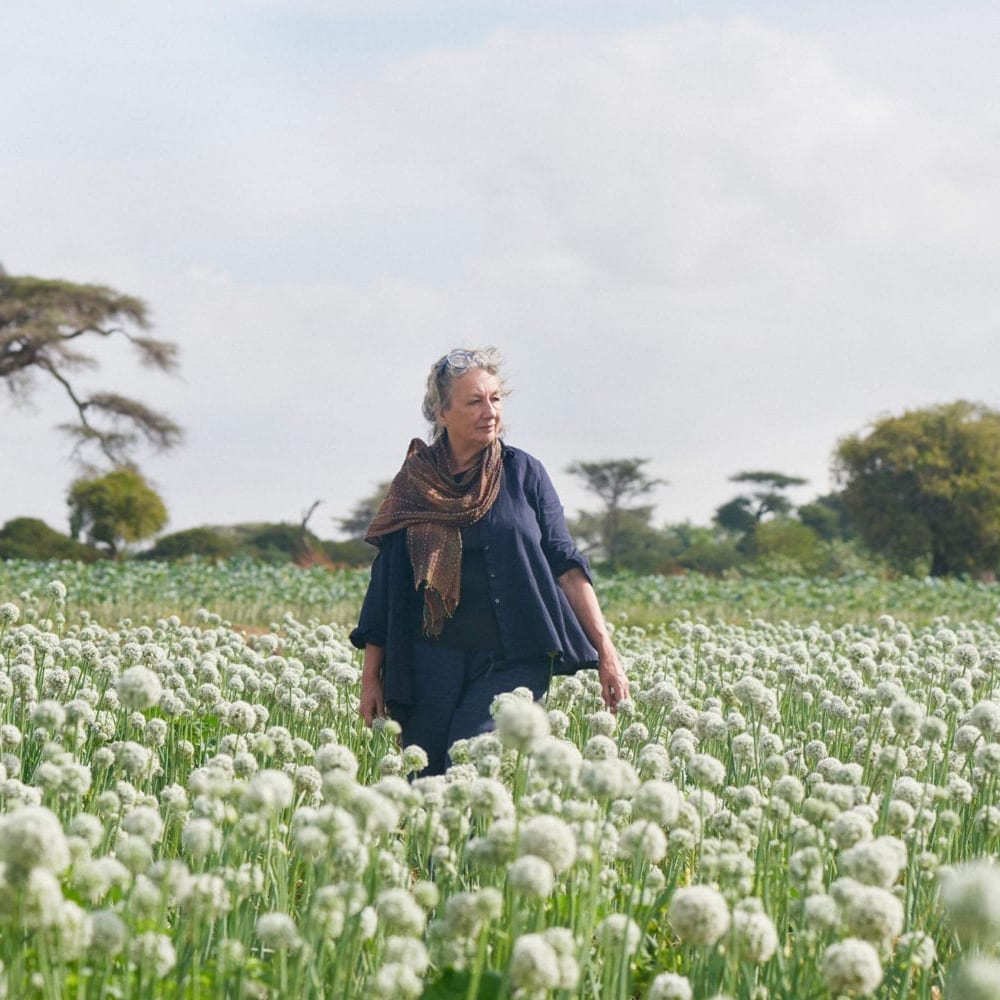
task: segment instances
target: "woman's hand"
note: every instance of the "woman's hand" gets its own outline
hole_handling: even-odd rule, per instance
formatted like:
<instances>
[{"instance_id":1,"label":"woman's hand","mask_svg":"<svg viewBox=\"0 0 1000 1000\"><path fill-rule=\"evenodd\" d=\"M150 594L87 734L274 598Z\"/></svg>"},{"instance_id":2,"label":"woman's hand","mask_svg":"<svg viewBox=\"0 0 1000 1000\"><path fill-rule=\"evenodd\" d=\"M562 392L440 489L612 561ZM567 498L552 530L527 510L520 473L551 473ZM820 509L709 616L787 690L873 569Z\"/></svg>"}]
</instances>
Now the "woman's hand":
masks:
<instances>
[{"instance_id":1,"label":"woman's hand","mask_svg":"<svg viewBox=\"0 0 1000 1000\"><path fill-rule=\"evenodd\" d=\"M603 700L611 711L615 712L619 703L629 698L629 687L628 680L617 653L608 633L595 592L588 578L580 568L575 567L558 577L558 581L585 633L598 652L598 669Z\"/></svg>"},{"instance_id":2,"label":"woman's hand","mask_svg":"<svg viewBox=\"0 0 1000 1000\"><path fill-rule=\"evenodd\" d=\"M617 652L609 640L599 654L598 673L601 686L602 698L607 706L612 712L616 712L619 703L629 699L629 685L628 680L619 658Z\"/></svg>"},{"instance_id":3,"label":"woman's hand","mask_svg":"<svg viewBox=\"0 0 1000 1000\"><path fill-rule=\"evenodd\" d=\"M361 690L359 706L359 712L368 727L372 726L374 720L385 716L384 692L381 674L385 648L366 644L364 663L361 680Z\"/></svg>"}]
</instances>

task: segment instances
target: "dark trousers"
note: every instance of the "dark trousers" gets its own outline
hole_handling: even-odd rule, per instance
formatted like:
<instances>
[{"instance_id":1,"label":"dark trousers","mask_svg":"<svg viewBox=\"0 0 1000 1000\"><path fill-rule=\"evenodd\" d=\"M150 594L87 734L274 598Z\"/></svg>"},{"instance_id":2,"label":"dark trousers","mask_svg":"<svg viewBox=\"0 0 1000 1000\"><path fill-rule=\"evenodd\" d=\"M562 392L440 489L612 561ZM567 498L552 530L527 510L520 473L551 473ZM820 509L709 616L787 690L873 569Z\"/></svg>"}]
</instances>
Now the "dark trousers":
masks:
<instances>
[{"instance_id":1,"label":"dark trousers","mask_svg":"<svg viewBox=\"0 0 1000 1000\"><path fill-rule=\"evenodd\" d=\"M449 765L448 750L455 741L468 738L494 729L489 707L497 695L521 687L529 687L537 701L546 693L550 677L550 659L547 655L507 662L499 652L444 649L425 642L413 642L414 701L405 714L402 724L403 746L418 745L427 752L429 764L420 776L443 774Z\"/></svg>"}]
</instances>

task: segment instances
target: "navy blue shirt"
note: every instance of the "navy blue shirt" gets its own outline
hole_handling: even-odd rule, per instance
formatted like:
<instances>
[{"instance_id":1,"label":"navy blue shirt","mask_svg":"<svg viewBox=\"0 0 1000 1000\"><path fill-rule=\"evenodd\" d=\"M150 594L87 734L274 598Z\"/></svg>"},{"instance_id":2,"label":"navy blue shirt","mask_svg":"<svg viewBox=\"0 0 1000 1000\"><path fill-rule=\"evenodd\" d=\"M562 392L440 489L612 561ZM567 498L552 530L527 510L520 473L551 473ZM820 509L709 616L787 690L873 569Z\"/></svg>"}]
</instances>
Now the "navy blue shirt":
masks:
<instances>
[{"instance_id":1,"label":"navy blue shirt","mask_svg":"<svg viewBox=\"0 0 1000 1000\"><path fill-rule=\"evenodd\" d=\"M500 493L490 510L474 527L482 539L486 572L504 655L509 660L552 654L554 674L566 674L597 665L597 652L587 638L556 578L577 566L590 578L589 564L570 536L561 502L542 463L520 449L503 445ZM413 622L424 596L415 587L404 529L384 536L372 570L359 621L349 638L358 649L368 644L384 647L383 686L385 702L392 708L412 703L411 649Z\"/></svg>"}]
</instances>

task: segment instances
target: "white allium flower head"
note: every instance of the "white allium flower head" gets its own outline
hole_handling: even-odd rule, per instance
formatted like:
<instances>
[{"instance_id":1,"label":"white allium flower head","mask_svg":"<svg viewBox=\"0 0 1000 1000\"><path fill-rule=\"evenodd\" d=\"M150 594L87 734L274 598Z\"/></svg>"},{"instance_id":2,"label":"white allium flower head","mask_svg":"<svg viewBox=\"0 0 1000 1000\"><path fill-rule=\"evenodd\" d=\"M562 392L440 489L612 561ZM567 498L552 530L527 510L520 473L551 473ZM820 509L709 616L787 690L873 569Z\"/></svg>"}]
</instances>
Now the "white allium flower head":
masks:
<instances>
[{"instance_id":1,"label":"white allium flower head","mask_svg":"<svg viewBox=\"0 0 1000 1000\"><path fill-rule=\"evenodd\" d=\"M563 990L575 990L578 986L580 975L580 970L577 958L578 949L577 942L572 931L568 928L559 926L552 926L543 931L542 935L556 953L559 965L560 975L560 980L557 988Z\"/></svg>"},{"instance_id":2,"label":"white allium flower head","mask_svg":"<svg viewBox=\"0 0 1000 1000\"><path fill-rule=\"evenodd\" d=\"M225 713L225 720L227 727L238 733L251 733L258 727L260 720L254 706L247 701L237 699L230 703Z\"/></svg>"},{"instance_id":3,"label":"white allium flower head","mask_svg":"<svg viewBox=\"0 0 1000 1000\"><path fill-rule=\"evenodd\" d=\"M375 902L376 912L382 925L388 934L416 938L423 934L426 924L426 914L409 891L403 888L390 888L380 891Z\"/></svg>"},{"instance_id":4,"label":"white allium flower head","mask_svg":"<svg viewBox=\"0 0 1000 1000\"><path fill-rule=\"evenodd\" d=\"M619 756L617 743L609 736L601 734L595 734L588 738L582 749L582 756L586 761L615 759Z\"/></svg>"},{"instance_id":5,"label":"white allium flower head","mask_svg":"<svg viewBox=\"0 0 1000 1000\"><path fill-rule=\"evenodd\" d=\"M356 777L359 767L358 760L349 747L334 743L327 743L317 748L313 764L322 773L333 771L345 772L351 778Z\"/></svg>"},{"instance_id":6,"label":"white allium flower head","mask_svg":"<svg viewBox=\"0 0 1000 1000\"><path fill-rule=\"evenodd\" d=\"M97 848L106 834L100 818L89 813L78 813L69 822L67 832L72 836L79 837L85 841L92 850Z\"/></svg>"},{"instance_id":7,"label":"white allium flower head","mask_svg":"<svg viewBox=\"0 0 1000 1000\"><path fill-rule=\"evenodd\" d=\"M595 760L585 760L580 775L580 783L583 788L597 799L603 801L619 798L627 799L633 795L640 783L639 779L634 767L627 761L616 757L611 759Z\"/></svg>"},{"instance_id":8,"label":"white allium flower head","mask_svg":"<svg viewBox=\"0 0 1000 1000\"><path fill-rule=\"evenodd\" d=\"M495 716L496 731L505 747L526 754L531 754L550 733L550 724L544 708L536 702L512 698L500 703Z\"/></svg>"},{"instance_id":9,"label":"white allium flower head","mask_svg":"<svg viewBox=\"0 0 1000 1000\"><path fill-rule=\"evenodd\" d=\"M430 965L430 959L426 947L422 941L412 937L390 936L386 939L383 951L383 955L386 961L399 963L413 970L419 976L425 975Z\"/></svg>"},{"instance_id":10,"label":"white allium flower head","mask_svg":"<svg viewBox=\"0 0 1000 1000\"><path fill-rule=\"evenodd\" d=\"M983 735L989 738L1000 734L1000 703L993 701L984 700L977 703L970 711L968 717L968 724L972 725Z\"/></svg>"},{"instance_id":11,"label":"white allium flower head","mask_svg":"<svg viewBox=\"0 0 1000 1000\"><path fill-rule=\"evenodd\" d=\"M166 935L151 931L147 931L133 939L130 949L130 955L134 964L144 967L150 967L157 978L163 978L176 966L176 952L170 940Z\"/></svg>"},{"instance_id":12,"label":"white allium flower head","mask_svg":"<svg viewBox=\"0 0 1000 1000\"><path fill-rule=\"evenodd\" d=\"M693 992L690 982L687 977L676 973L666 972L658 975L653 979L646 995L646 1000L693 1000Z\"/></svg>"},{"instance_id":13,"label":"white allium flower head","mask_svg":"<svg viewBox=\"0 0 1000 1000\"><path fill-rule=\"evenodd\" d=\"M632 800L633 816L637 819L645 819L668 827L677 822L681 801L678 789L672 783L659 779L649 779L639 786Z\"/></svg>"},{"instance_id":14,"label":"white allium flower head","mask_svg":"<svg viewBox=\"0 0 1000 1000\"><path fill-rule=\"evenodd\" d=\"M876 948L869 943L855 938L847 938L829 946L824 954L822 968L824 979L831 993L861 996L869 996L875 992L883 978L883 971Z\"/></svg>"},{"instance_id":15,"label":"white allium flower head","mask_svg":"<svg viewBox=\"0 0 1000 1000\"><path fill-rule=\"evenodd\" d=\"M651 821L643 819L632 822L621 831L618 844L617 853L620 858L628 860L634 859L654 864L662 860L667 851L667 839L662 829Z\"/></svg>"},{"instance_id":16,"label":"white allium flower head","mask_svg":"<svg viewBox=\"0 0 1000 1000\"><path fill-rule=\"evenodd\" d=\"M607 737L611 737L615 733L617 726L617 721L616 716L606 709L601 709L586 716L586 722L592 735L599 735Z\"/></svg>"},{"instance_id":17,"label":"white allium flower head","mask_svg":"<svg viewBox=\"0 0 1000 1000\"><path fill-rule=\"evenodd\" d=\"M277 951L289 951L297 949L301 942L295 922L289 915L282 912L268 912L260 915L256 920L255 931L257 937L265 947Z\"/></svg>"},{"instance_id":18,"label":"white allium flower head","mask_svg":"<svg viewBox=\"0 0 1000 1000\"><path fill-rule=\"evenodd\" d=\"M767 962L774 954L778 945L778 936L773 921L763 910L758 899L738 904L733 911L732 920L737 952L742 960L760 964Z\"/></svg>"},{"instance_id":19,"label":"white allium flower head","mask_svg":"<svg viewBox=\"0 0 1000 1000\"><path fill-rule=\"evenodd\" d=\"M515 811L513 799L509 790L502 782L495 778L481 777L471 782L468 788L468 799L469 807L473 815L482 816L491 818L512 816Z\"/></svg>"},{"instance_id":20,"label":"white allium flower head","mask_svg":"<svg viewBox=\"0 0 1000 1000\"><path fill-rule=\"evenodd\" d=\"M975 861L957 866L942 874L940 893L941 902L950 924L961 941L966 945L977 944L993 945L1000 940L1000 866L988 861Z\"/></svg>"},{"instance_id":21,"label":"white allium flower head","mask_svg":"<svg viewBox=\"0 0 1000 1000\"><path fill-rule=\"evenodd\" d=\"M823 893L815 893L806 897L803 903L803 914L805 925L815 932L821 933L836 930L840 922L840 908L836 900L830 895Z\"/></svg>"},{"instance_id":22,"label":"white allium flower head","mask_svg":"<svg viewBox=\"0 0 1000 1000\"><path fill-rule=\"evenodd\" d=\"M866 885L848 899L842 909L844 921L850 934L855 937L872 942L879 945L887 942L898 936L902 929L904 920L904 911L902 902L887 889Z\"/></svg>"},{"instance_id":23,"label":"white allium flower head","mask_svg":"<svg viewBox=\"0 0 1000 1000\"><path fill-rule=\"evenodd\" d=\"M596 936L599 946L604 950L610 952L617 952L632 955L637 950L642 939L642 932L637 923L625 914L613 913L604 918L596 927Z\"/></svg>"},{"instance_id":24,"label":"white allium flower head","mask_svg":"<svg viewBox=\"0 0 1000 1000\"><path fill-rule=\"evenodd\" d=\"M57 874L69 867L71 857L67 841L58 817L48 809L39 805L26 805L0 817L0 861L5 862L9 868L25 872L38 867Z\"/></svg>"},{"instance_id":25,"label":"white allium flower head","mask_svg":"<svg viewBox=\"0 0 1000 1000\"><path fill-rule=\"evenodd\" d=\"M533 770L544 779L551 781L558 781L565 785L570 785L576 781L583 763L582 755L577 747L569 741L551 735L539 743L534 752L531 765Z\"/></svg>"},{"instance_id":26,"label":"white allium flower head","mask_svg":"<svg viewBox=\"0 0 1000 1000\"><path fill-rule=\"evenodd\" d=\"M164 825L158 810L149 806L135 806L121 819L121 829L127 833L143 838L150 843L157 843L162 836Z\"/></svg>"},{"instance_id":27,"label":"white allium flower head","mask_svg":"<svg viewBox=\"0 0 1000 1000\"><path fill-rule=\"evenodd\" d=\"M428 764L428 756L426 751L422 747L412 744L405 747L402 752L403 769L404 773L418 773L424 770Z\"/></svg>"},{"instance_id":28,"label":"white allium flower head","mask_svg":"<svg viewBox=\"0 0 1000 1000\"><path fill-rule=\"evenodd\" d=\"M122 706L130 710L140 710L154 706L159 702L162 692L162 684L157 674L145 666L138 664L127 668L115 679L114 686Z\"/></svg>"},{"instance_id":29,"label":"white allium flower head","mask_svg":"<svg viewBox=\"0 0 1000 1000\"><path fill-rule=\"evenodd\" d=\"M924 969L930 969L933 965L936 958L936 946L934 938L922 931L911 931L900 936L896 944L895 953L905 964L915 968Z\"/></svg>"},{"instance_id":30,"label":"white allium flower head","mask_svg":"<svg viewBox=\"0 0 1000 1000\"><path fill-rule=\"evenodd\" d=\"M36 702L31 708L30 715L33 725L54 732L62 728L66 721L66 711L62 703L51 699Z\"/></svg>"},{"instance_id":31,"label":"white allium flower head","mask_svg":"<svg viewBox=\"0 0 1000 1000\"><path fill-rule=\"evenodd\" d=\"M549 863L555 873L561 873L572 866L577 856L577 844L576 837L572 829L564 820L552 815L538 815L527 819L521 824L518 841L518 855L530 854L542 858Z\"/></svg>"},{"instance_id":32,"label":"white allium flower head","mask_svg":"<svg viewBox=\"0 0 1000 1000\"><path fill-rule=\"evenodd\" d=\"M908 856L906 845L899 839L889 836L881 836L875 839L861 842L840 853L838 861L839 866L845 875L867 885L887 888L893 885L907 864Z\"/></svg>"},{"instance_id":33,"label":"white allium flower head","mask_svg":"<svg viewBox=\"0 0 1000 1000\"><path fill-rule=\"evenodd\" d=\"M484 922L496 919L502 910L503 900L502 894L492 886L478 890L457 892L449 896L445 903L445 922L450 933L462 937L472 937Z\"/></svg>"},{"instance_id":34,"label":"white allium flower head","mask_svg":"<svg viewBox=\"0 0 1000 1000\"><path fill-rule=\"evenodd\" d=\"M704 884L678 888L672 897L668 913L669 922L680 938L689 944L710 946L715 944L729 928L731 919L729 909L723 896L716 890Z\"/></svg>"},{"instance_id":35,"label":"white allium flower head","mask_svg":"<svg viewBox=\"0 0 1000 1000\"><path fill-rule=\"evenodd\" d=\"M186 824L181 835L181 845L194 859L201 860L220 849L222 845L222 831L209 817L192 817Z\"/></svg>"},{"instance_id":36,"label":"white allium flower head","mask_svg":"<svg viewBox=\"0 0 1000 1000\"><path fill-rule=\"evenodd\" d=\"M369 979L366 985L366 994L374 1000L415 1000L423 993L424 983L415 970L404 962L398 961L387 961L379 967Z\"/></svg>"},{"instance_id":37,"label":"white allium flower head","mask_svg":"<svg viewBox=\"0 0 1000 1000\"><path fill-rule=\"evenodd\" d=\"M91 914L91 932L90 949L92 953L105 959L113 958L124 949L128 935L126 925L118 914L110 910L99 910Z\"/></svg>"},{"instance_id":38,"label":"white allium flower head","mask_svg":"<svg viewBox=\"0 0 1000 1000\"><path fill-rule=\"evenodd\" d=\"M522 934L515 940L511 953L508 969L508 975L512 986L528 995L559 988L561 977L558 957L555 950L543 934L537 933Z\"/></svg>"},{"instance_id":39,"label":"white allium flower head","mask_svg":"<svg viewBox=\"0 0 1000 1000\"><path fill-rule=\"evenodd\" d=\"M16 919L28 928L51 927L58 924L64 900L59 881L48 869L37 867L27 871L12 869L0 862L0 924L8 923Z\"/></svg>"},{"instance_id":40,"label":"white allium flower head","mask_svg":"<svg viewBox=\"0 0 1000 1000\"><path fill-rule=\"evenodd\" d=\"M947 982L946 996L961 1000L1000 1000L1000 961L992 958L977 956L969 956L959 960L950 971Z\"/></svg>"},{"instance_id":41,"label":"white allium flower head","mask_svg":"<svg viewBox=\"0 0 1000 1000\"><path fill-rule=\"evenodd\" d=\"M291 805L294 799L294 783L291 777L282 771L271 769L265 769L255 774L250 780L242 802L249 809L267 814L277 812Z\"/></svg>"},{"instance_id":42,"label":"white allium flower head","mask_svg":"<svg viewBox=\"0 0 1000 1000\"><path fill-rule=\"evenodd\" d=\"M695 753L687 763L687 772L692 781L699 785L712 788L720 786L725 782L726 769L722 762L710 754L702 753Z\"/></svg>"},{"instance_id":43,"label":"white allium flower head","mask_svg":"<svg viewBox=\"0 0 1000 1000\"><path fill-rule=\"evenodd\" d=\"M555 882L555 876L551 863L534 854L524 854L512 862L507 868L507 881L512 891L518 895L541 900L546 899L551 895Z\"/></svg>"}]
</instances>

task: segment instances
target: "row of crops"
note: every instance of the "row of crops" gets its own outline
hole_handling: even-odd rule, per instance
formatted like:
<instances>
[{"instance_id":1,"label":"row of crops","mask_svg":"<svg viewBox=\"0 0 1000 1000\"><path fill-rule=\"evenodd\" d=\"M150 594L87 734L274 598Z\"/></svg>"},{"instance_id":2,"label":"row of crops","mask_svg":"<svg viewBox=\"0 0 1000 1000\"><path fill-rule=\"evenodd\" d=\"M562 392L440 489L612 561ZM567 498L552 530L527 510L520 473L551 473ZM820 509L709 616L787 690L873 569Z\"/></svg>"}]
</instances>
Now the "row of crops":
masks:
<instances>
[{"instance_id":1,"label":"row of crops","mask_svg":"<svg viewBox=\"0 0 1000 1000\"><path fill-rule=\"evenodd\" d=\"M703 998L952 997L967 1000L1000 997L1000 877L992 861L1000 845L1000 635L996 589L973 583L761 581L620 578L598 581L631 682L633 700L609 714L591 672L556 680L542 706L521 690L497 700L496 731L457 746L448 776L413 780L422 753L398 748L394 723L367 731L356 714L360 664L345 629L364 589L364 576L252 566L83 566L9 563L0 566L0 990L7 997L148 997Z\"/></svg>"},{"instance_id":2,"label":"row of crops","mask_svg":"<svg viewBox=\"0 0 1000 1000\"><path fill-rule=\"evenodd\" d=\"M240 560L221 562L194 559L178 563L156 562L45 563L26 561L0 561L0 594L33 602L52 579L59 578L69 590L64 612L71 618L82 610L101 621L116 623L124 618L150 620L175 614L188 622L205 609L231 623L265 627L289 614L304 622L312 618L346 624L355 619L368 579L368 570L301 569L289 564L269 564ZM655 624L683 615L727 622L745 621L755 617L796 622L874 624L883 612L900 613L909 623L922 625L940 618L992 621L1000 610L1000 598L995 584L961 580L904 578L892 580L864 574L835 578L792 578L770 580L734 575L716 578L693 574L667 577L621 574L597 578L597 585L606 614L613 620Z\"/></svg>"}]
</instances>

